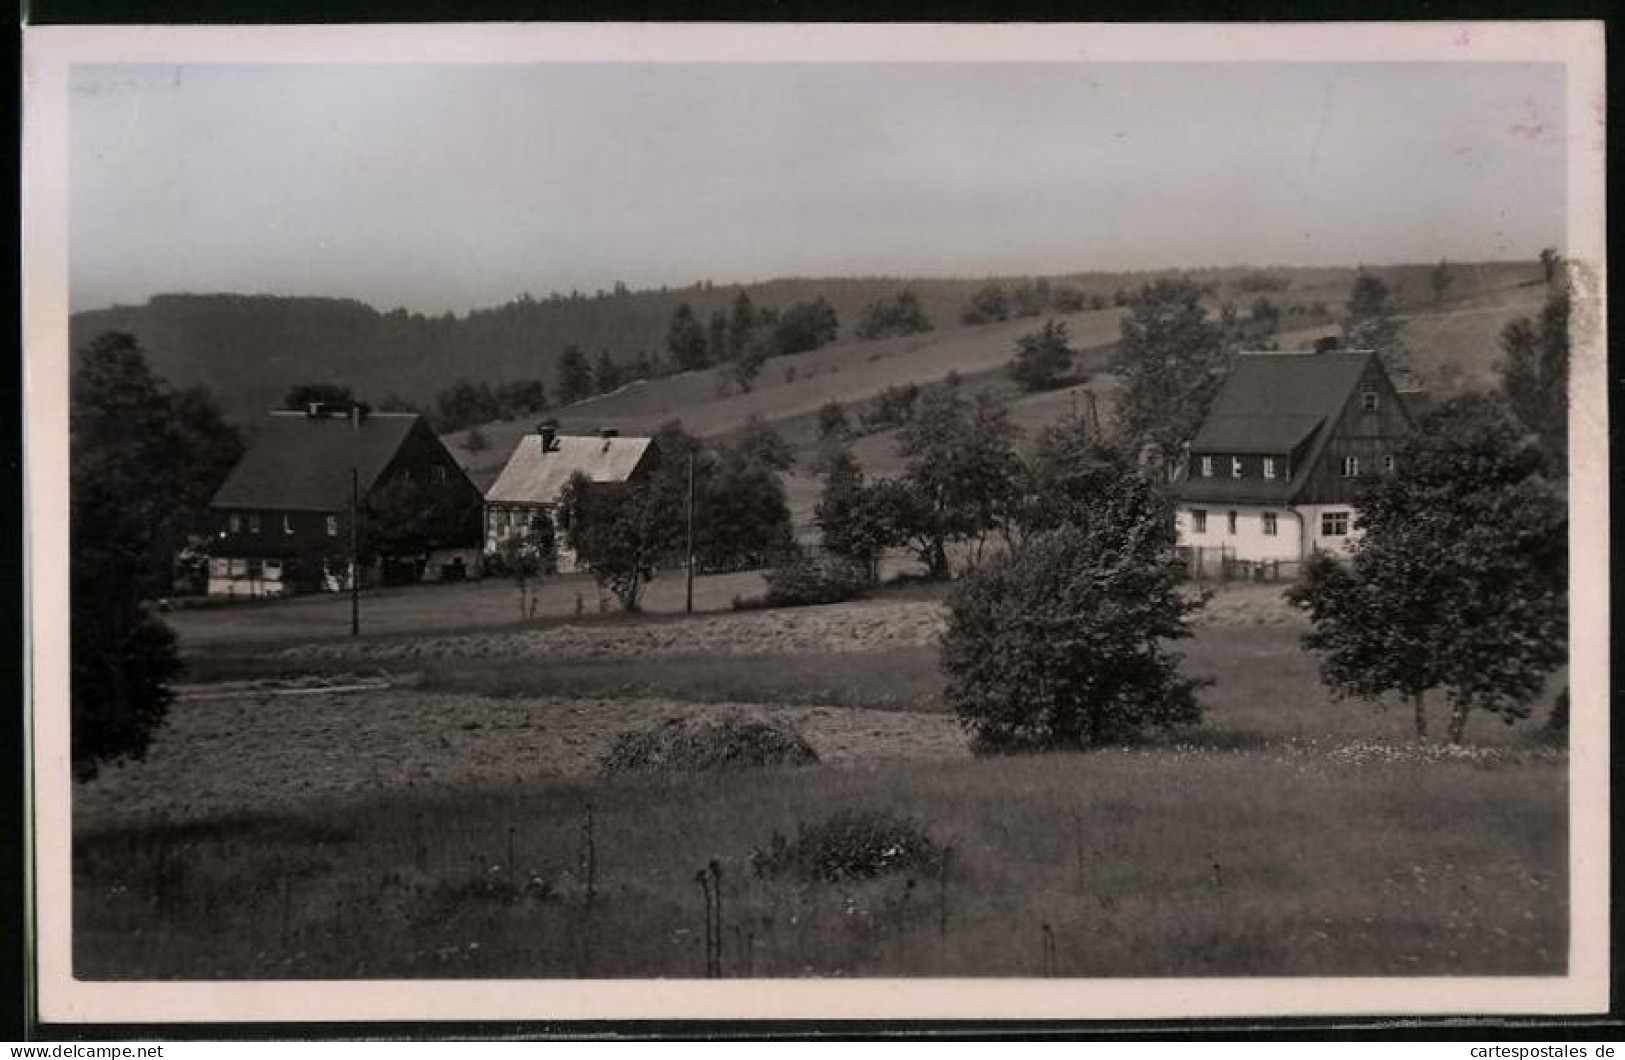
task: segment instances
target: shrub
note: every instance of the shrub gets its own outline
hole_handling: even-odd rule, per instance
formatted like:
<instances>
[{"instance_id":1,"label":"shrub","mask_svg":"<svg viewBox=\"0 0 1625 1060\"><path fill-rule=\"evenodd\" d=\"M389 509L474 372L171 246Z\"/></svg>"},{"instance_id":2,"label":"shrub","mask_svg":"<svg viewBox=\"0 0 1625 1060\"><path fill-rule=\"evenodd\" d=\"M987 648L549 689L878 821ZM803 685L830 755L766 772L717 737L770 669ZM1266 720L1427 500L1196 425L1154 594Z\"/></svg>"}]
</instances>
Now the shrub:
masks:
<instances>
[{"instance_id":1,"label":"shrub","mask_svg":"<svg viewBox=\"0 0 1625 1060\"><path fill-rule=\"evenodd\" d=\"M816 558L800 556L789 563L766 573L767 590L764 602L771 607L806 606L841 602L861 596L871 583L867 571L862 567L846 560L832 557Z\"/></svg>"},{"instance_id":2,"label":"shrub","mask_svg":"<svg viewBox=\"0 0 1625 1060\"><path fill-rule=\"evenodd\" d=\"M850 810L838 812L824 822L811 826L801 825L794 843L775 830L766 850L753 851L750 858L754 872L761 877L791 876L810 882L836 882L871 879L889 873L914 869L931 870L941 863L942 849L911 819L884 810Z\"/></svg>"},{"instance_id":3,"label":"shrub","mask_svg":"<svg viewBox=\"0 0 1625 1060\"><path fill-rule=\"evenodd\" d=\"M1045 749L1081 749L1131 740L1147 727L1167 728L1199 721L1201 711L1195 693L1202 683L1179 674L1179 657L1162 647L1165 640L1189 635L1186 616L1198 605L1181 596L1171 554L1145 547L1137 556L1132 528L1067 526L1038 536L966 576L949 595L949 624L943 639L942 664L947 680L945 697L973 738L973 749L980 753Z\"/></svg>"},{"instance_id":4,"label":"shrub","mask_svg":"<svg viewBox=\"0 0 1625 1060\"><path fill-rule=\"evenodd\" d=\"M634 772L697 772L782 765L809 765L819 761L816 752L794 729L781 723L729 717L720 719L672 719L652 728L623 732L599 762L600 771L607 774Z\"/></svg>"}]
</instances>

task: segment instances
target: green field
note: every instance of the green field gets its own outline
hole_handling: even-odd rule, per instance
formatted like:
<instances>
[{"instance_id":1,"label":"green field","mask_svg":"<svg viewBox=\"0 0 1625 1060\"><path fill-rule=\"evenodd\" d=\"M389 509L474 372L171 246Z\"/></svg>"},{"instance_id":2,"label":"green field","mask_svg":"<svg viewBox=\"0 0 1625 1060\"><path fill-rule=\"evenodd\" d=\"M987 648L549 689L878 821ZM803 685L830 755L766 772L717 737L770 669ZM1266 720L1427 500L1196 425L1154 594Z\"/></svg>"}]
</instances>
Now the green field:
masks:
<instances>
[{"instance_id":1,"label":"green field","mask_svg":"<svg viewBox=\"0 0 1625 1060\"><path fill-rule=\"evenodd\" d=\"M116 769L75 791L75 973L86 978L703 976L705 912L695 873L715 858L722 874L725 976L1022 975L1102 976L1559 974L1567 964L1566 754L1540 731L1544 711L1517 727L1477 717L1461 750L1411 744L1406 712L1330 701L1296 642L1302 621L1279 605L1274 586L1246 586L1221 594L1185 651L1190 671L1213 677L1205 725L1142 746L1090 753L975 760L941 704L932 633L941 613L930 588L853 604L782 611L496 622L509 587L491 582L455 590L465 609L491 608L492 621L416 635L398 629L302 644L267 637L277 605L182 615L188 621L229 617L238 639L190 640L195 675L217 683L189 686L146 762ZM595 761L618 732L672 716L774 716L799 728L823 757L818 766L651 778L597 776ZM950 856L936 864L862 882L829 883L756 876L750 858L773 840L847 809L887 809L910 818ZM277 695L286 686L351 674L394 683L374 692ZM424 587L372 601L403 627L448 591Z\"/></svg>"}]
</instances>

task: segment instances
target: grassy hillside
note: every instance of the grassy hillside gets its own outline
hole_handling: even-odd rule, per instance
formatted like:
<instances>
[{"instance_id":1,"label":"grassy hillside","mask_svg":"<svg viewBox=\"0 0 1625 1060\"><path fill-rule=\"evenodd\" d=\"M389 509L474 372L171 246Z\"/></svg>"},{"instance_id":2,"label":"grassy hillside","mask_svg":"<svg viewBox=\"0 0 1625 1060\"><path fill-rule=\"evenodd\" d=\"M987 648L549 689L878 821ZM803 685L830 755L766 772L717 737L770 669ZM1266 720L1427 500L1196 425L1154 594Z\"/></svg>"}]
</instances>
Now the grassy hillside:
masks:
<instances>
[{"instance_id":1,"label":"grassy hillside","mask_svg":"<svg viewBox=\"0 0 1625 1060\"><path fill-rule=\"evenodd\" d=\"M460 377L492 383L539 377L552 387L559 353L569 343L627 362L641 351L662 352L670 314L679 302L689 302L704 319L745 290L759 307L782 307L821 296L834 305L847 338L868 302L910 287L938 329L928 342L955 336L968 344L1005 343L1012 336L996 328L960 330L959 313L968 298L988 278L867 278L781 279L746 285L699 285L648 291L520 297L504 305L432 318L398 309L385 312L352 300L231 294L158 295L142 306L117 306L73 315L69 339L76 348L109 329L133 332L150 352L155 369L177 386L203 384L213 389L233 418L250 423L279 401L290 385L303 382L341 382L375 403L394 395L424 405ZM1238 268L1193 270L1189 275L1212 288L1211 302L1234 300L1245 307L1262 293L1285 309L1287 327L1316 305L1336 313L1347 294L1355 269L1256 269ZM1493 305L1521 283L1538 303L1541 267L1530 262L1457 265L1446 305ZM628 398L579 412L597 415L658 415L660 409L689 410L716 397L710 379L661 384L675 389L635 402ZM1055 286L1067 285L1108 302L1160 274L1146 272L1097 272L1048 277ZM1397 291L1401 310L1427 315L1433 309L1426 264L1374 269ZM820 371L853 371L853 355L847 350ZM714 414L727 420L731 410L694 411L696 423ZM765 375L781 378L788 364L774 361ZM1257 290L1260 276L1275 279L1272 290ZM1023 279L1006 277L998 281L1011 288Z\"/></svg>"}]
</instances>

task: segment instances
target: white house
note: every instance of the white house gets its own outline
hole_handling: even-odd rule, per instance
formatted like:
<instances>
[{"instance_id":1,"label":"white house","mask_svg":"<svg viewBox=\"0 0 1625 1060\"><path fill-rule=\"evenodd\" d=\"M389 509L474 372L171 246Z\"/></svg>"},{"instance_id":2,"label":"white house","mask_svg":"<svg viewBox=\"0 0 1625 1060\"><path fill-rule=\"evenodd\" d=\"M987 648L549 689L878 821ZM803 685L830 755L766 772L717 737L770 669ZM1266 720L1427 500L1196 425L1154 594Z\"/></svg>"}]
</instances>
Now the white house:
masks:
<instances>
[{"instance_id":1,"label":"white house","mask_svg":"<svg viewBox=\"0 0 1625 1060\"><path fill-rule=\"evenodd\" d=\"M1420 396L1399 394L1375 353L1368 351L1247 353L1238 357L1191 446L1183 478L1175 487L1179 546L1197 575L1295 576L1299 563L1318 551L1342 555L1358 529L1354 502L1362 478L1394 471L1399 447L1413 429L1413 406Z\"/></svg>"}]
</instances>

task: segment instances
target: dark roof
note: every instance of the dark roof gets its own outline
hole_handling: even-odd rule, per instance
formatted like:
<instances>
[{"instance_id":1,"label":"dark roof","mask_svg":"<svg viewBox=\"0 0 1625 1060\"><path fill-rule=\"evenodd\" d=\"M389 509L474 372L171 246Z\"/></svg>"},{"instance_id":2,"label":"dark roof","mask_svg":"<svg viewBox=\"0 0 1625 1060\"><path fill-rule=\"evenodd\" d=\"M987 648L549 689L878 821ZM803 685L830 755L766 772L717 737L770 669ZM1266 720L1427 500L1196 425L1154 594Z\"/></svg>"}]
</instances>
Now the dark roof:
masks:
<instances>
[{"instance_id":1,"label":"dark roof","mask_svg":"<svg viewBox=\"0 0 1625 1060\"><path fill-rule=\"evenodd\" d=\"M1200 452L1232 454L1291 454L1323 423L1323 417L1312 415L1284 415L1275 417L1265 416L1232 416L1206 422L1192 447L1193 451Z\"/></svg>"},{"instance_id":2,"label":"dark roof","mask_svg":"<svg viewBox=\"0 0 1625 1060\"><path fill-rule=\"evenodd\" d=\"M421 417L410 413L370 413L356 425L348 417L332 416L311 417L301 412L273 412L262 425L253 443L212 500L212 508L312 511L338 511L348 507L351 495L351 468L356 468L363 497L389 464Z\"/></svg>"},{"instance_id":3,"label":"dark roof","mask_svg":"<svg viewBox=\"0 0 1625 1060\"><path fill-rule=\"evenodd\" d=\"M555 436L555 448L543 451L541 436L533 434L522 437L497 480L486 493L486 501L497 503L555 503L573 474L580 472L596 483L622 483L629 480L643 461L652 444L649 437Z\"/></svg>"},{"instance_id":4,"label":"dark roof","mask_svg":"<svg viewBox=\"0 0 1625 1060\"><path fill-rule=\"evenodd\" d=\"M1190 447L1194 458L1202 454L1291 454L1307 441L1308 449L1295 461L1292 480L1261 481L1190 477L1176 487L1180 499L1270 503L1290 501L1307 481L1335 424L1374 355L1372 351L1330 351L1322 353L1250 353L1239 356L1216 396L1208 416Z\"/></svg>"}]
</instances>

